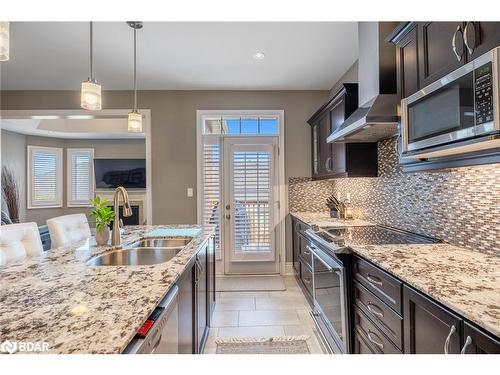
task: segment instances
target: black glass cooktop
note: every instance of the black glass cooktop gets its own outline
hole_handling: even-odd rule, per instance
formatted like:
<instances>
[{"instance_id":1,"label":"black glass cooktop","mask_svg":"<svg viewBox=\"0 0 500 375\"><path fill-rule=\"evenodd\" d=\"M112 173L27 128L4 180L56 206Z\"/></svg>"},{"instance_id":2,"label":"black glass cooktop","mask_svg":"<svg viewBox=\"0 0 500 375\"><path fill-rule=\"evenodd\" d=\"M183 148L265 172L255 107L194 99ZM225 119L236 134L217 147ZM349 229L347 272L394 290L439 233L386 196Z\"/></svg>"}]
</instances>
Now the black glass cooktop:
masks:
<instances>
[{"instance_id":1,"label":"black glass cooktop","mask_svg":"<svg viewBox=\"0 0 500 375\"><path fill-rule=\"evenodd\" d=\"M336 228L324 228L316 233L324 240L337 246L354 245L375 245L398 244L417 244L436 243L441 241L436 239L397 229L377 225L375 226L363 226Z\"/></svg>"}]
</instances>

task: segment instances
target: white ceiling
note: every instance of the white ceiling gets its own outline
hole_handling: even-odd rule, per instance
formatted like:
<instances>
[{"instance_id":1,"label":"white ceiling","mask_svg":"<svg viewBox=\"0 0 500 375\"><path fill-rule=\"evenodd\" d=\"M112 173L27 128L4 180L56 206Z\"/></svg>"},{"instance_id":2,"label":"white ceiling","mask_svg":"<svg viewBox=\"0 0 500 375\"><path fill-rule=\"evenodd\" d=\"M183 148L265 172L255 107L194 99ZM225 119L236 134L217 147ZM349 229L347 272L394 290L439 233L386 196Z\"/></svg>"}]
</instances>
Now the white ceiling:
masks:
<instances>
[{"instance_id":1,"label":"white ceiling","mask_svg":"<svg viewBox=\"0 0 500 375\"><path fill-rule=\"evenodd\" d=\"M143 29L138 32L138 89L211 90L252 90L329 89L358 57L357 22L229 23L201 23L146 22ZM78 90L81 81L89 77L89 23L67 22L12 22L10 33L10 61L1 63L1 90ZM105 90L126 90L132 88L133 51L132 46L133 30L124 22L99 22L94 24L94 66L95 76ZM251 56L258 51L265 52L265 60L255 61Z\"/></svg>"}]
</instances>

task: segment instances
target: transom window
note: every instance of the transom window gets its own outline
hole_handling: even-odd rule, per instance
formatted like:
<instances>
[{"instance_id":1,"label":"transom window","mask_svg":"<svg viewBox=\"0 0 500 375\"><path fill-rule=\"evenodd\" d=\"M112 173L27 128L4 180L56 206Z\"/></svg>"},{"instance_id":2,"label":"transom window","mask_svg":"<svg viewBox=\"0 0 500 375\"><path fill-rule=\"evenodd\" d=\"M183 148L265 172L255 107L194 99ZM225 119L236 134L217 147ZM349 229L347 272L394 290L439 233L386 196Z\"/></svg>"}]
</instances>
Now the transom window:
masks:
<instances>
[{"instance_id":1,"label":"transom window","mask_svg":"<svg viewBox=\"0 0 500 375\"><path fill-rule=\"evenodd\" d=\"M207 135L211 134L216 135L278 135L279 131L279 121L277 116L205 116L202 118L203 130L203 134Z\"/></svg>"}]
</instances>

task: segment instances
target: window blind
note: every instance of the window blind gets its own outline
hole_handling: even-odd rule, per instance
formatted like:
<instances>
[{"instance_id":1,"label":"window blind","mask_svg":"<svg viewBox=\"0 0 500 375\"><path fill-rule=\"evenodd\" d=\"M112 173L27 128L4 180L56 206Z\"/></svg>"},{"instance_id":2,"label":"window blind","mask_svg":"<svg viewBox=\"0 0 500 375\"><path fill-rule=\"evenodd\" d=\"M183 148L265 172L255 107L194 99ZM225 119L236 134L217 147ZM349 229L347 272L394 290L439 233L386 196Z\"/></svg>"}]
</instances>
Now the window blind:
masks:
<instances>
[{"instance_id":1,"label":"window blind","mask_svg":"<svg viewBox=\"0 0 500 375\"><path fill-rule=\"evenodd\" d=\"M62 207L62 149L58 148L32 146L28 146L28 186L29 208L48 207Z\"/></svg>"},{"instance_id":2,"label":"window blind","mask_svg":"<svg viewBox=\"0 0 500 375\"><path fill-rule=\"evenodd\" d=\"M271 194L271 153L267 151L235 151L233 155L233 180L234 218L234 244L236 253L260 252L271 252L271 240L270 236L271 222L271 210L270 206Z\"/></svg>"},{"instance_id":3,"label":"window blind","mask_svg":"<svg viewBox=\"0 0 500 375\"><path fill-rule=\"evenodd\" d=\"M67 205L74 207L82 207L89 206L89 200L94 196L93 179L93 149L67 149L67 165L68 169L67 178L68 190Z\"/></svg>"},{"instance_id":4,"label":"window blind","mask_svg":"<svg viewBox=\"0 0 500 375\"><path fill-rule=\"evenodd\" d=\"M216 225L215 233L216 253L216 258L221 260L220 227L220 221L221 181L221 152L219 143L204 143L203 146L203 223L205 224Z\"/></svg>"}]
</instances>

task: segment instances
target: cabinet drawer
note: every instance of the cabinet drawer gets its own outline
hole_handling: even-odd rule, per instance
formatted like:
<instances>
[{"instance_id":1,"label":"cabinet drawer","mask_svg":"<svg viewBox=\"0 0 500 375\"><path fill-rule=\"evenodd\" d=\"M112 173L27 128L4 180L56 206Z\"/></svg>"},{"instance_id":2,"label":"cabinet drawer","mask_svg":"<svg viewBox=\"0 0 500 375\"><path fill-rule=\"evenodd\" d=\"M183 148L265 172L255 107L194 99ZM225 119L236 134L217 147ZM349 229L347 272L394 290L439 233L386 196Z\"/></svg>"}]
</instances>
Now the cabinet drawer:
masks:
<instances>
[{"instance_id":1,"label":"cabinet drawer","mask_svg":"<svg viewBox=\"0 0 500 375\"><path fill-rule=\"evenodd\" d=\"M353 353L356 354L377 354L377 351L369 345L366 341L366 340L360 333L355 330L354 333Z\"/></svg>"},{"instance_id":2,"label":"cabinet drawer","mask_svg":"<svg viewBox=\"0 0 500 375\"><path fill-rule=\"evenodd\" d=\"M402 306L401 302L402 298L402 283L398 280L370 263L358 257L354 257L353 272L354 278L384 302L390 307L400 314L402 313Z\"/></svg>"},{"instance_id":3,"label":"cabinet drawer","mask_svg":"<svg viewBox=\"0 0 500 375\"><path fill-rule=\"evenodd\" d=\"M299 257L302 262L312 267L312 257L311 253L307 247L312 245L310 241L307 237L303 236L301 236L299 252Z\"/></svg>"},{"instance_id":4,"label":"cabinet drawer","mask_svg":"<svg viewBox=\"0 0 500 375\"><path fill-rule=\"evenodd\" d=\"M403 348L403 338L402 334L403 328L403 318L390 308L366 288L354 280L354 299L356 306L360 308L386 335L401 351Z\"/></svg>"},{"instance_id":5,"label":"cabinet drawer","mask_svg":"<svg viewBox=\"0 0 500 375\"><path fill-rule=\"evenodd\" d=\"M376 353L383 354L401 354L401 352L368 318L362 311L362 310L356 307L354 313L354 320L355 330L364 338L366 342Z\"/></svg>"},{"instance_id":6,"label":"cabinet drawer","mask_svg":"<svg viewBox=\"0 0 500 375\"><path fill-rule=\"evenodd\" d=\"M300 278L307 292L312 296L313 291L312 288L312 274L310 269L308 265L306 264L301 260L300 263L301 263L300 270Z\"/></svg>"}]
</instances>

